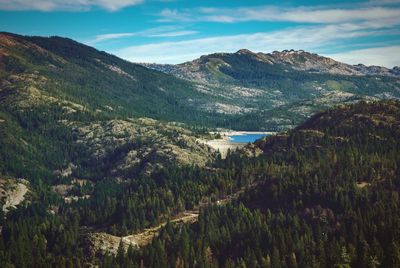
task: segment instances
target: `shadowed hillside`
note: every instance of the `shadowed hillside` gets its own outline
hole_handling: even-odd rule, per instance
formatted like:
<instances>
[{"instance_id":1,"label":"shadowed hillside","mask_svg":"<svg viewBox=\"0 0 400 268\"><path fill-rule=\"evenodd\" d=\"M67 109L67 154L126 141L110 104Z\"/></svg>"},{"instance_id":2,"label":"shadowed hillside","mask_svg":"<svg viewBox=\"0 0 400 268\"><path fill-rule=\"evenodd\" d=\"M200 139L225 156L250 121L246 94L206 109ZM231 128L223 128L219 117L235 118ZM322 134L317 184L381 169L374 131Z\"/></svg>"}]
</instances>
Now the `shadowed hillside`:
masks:
<instances>
[{"instance_id":1,"label":"shadowed hillside","mask_svg":"<svg viewBox=\"0 0 400 268\"><path fill-rule=\"evenodd\" d=\"M141 260L149 267L156 267L161 263L167 263L172 266L176 263L187 264L197 259L203 266L236 267L395 267L400 266L399 235L400 220L399 215L400 171L399 167L400 104L397 100L371 103L360 103L333 109L317 114L293 131L265 138L220 162L217 166L231 171L242 184L248 185L248 190L235 201L230 204L205 208L200 214L196 223L182 227L167 225L157 239L137 256L126 255L123 261L137 263ZM114 259L114 263L120 263L121 259Z\"/></svg>"}]
</instances>

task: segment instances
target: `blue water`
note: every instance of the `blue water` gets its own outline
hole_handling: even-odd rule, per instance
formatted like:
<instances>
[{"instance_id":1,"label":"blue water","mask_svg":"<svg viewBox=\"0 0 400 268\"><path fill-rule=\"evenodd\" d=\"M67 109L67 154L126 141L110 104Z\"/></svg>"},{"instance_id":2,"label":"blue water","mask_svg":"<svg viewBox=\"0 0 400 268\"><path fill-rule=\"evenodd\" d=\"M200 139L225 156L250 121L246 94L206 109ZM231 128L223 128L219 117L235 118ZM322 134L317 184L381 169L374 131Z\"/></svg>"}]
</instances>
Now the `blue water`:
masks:
<instances>
[{"instance_id":1,"label":"blue water","mask_svg":"<svg viewBox=\"0 0 400 268\"><path fill-rule=\"evenodd\" d=\"M265 136L268 136L268 134L246 134L242 135L236 135L228 136L232 139L231 142L235 142L246 143L250 142L251 143Z\"/></svg>"}]
</instances>

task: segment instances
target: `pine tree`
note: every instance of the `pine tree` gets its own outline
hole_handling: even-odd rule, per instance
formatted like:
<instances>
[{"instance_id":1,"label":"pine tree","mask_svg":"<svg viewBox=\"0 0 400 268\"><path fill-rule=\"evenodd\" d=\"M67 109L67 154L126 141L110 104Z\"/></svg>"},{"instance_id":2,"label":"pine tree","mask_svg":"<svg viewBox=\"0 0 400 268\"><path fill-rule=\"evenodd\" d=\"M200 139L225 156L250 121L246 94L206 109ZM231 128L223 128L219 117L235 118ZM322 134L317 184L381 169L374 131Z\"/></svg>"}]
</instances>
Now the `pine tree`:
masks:
<instances>
[{"instance_id":1,"label":"pine tree","mask_svg":"<svg viewBox=\"0 0 400 268\"><path fill-rule=\"evenodd\" d=\"M388 249L386 263L385 267L400 267L400 249L398 243L394 241L393 240Z\"/></svg>"},{"instance_id":2,"label":"pine tree","mask_svg":"<svg viewBox=\"0 0 400 268\"><path fill-rule=\"evenodd\" d=\"M121 266L119 267L123 267L123 266L125 262L125 251L124 244L122 239L121 237L117 251L117 255L116 255L118 263Z\"/></svg>"},{"instance_id":3,"label":"pine tree","mask_svg":"<svg viewBox=\"0 0 400 268\"><path fill-rule=\"evenodd\" d=\"M274 268L281 268L281 260L279 250L277 248L273 248L271 260L271 267Z\"/></svg>"}]
</instances>

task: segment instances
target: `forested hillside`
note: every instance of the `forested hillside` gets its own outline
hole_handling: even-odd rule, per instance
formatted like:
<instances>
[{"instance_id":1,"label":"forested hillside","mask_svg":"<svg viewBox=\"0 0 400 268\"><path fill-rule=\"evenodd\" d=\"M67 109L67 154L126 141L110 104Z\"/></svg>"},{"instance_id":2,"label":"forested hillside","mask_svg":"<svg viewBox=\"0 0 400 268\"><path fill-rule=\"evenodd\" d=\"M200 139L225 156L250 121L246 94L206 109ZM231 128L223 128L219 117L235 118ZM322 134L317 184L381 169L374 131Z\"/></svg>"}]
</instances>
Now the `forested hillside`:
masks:
<instances>
[{"instance_id":1,"label":"forested hillside","mask_svg":"<svg viewBox=\"0 0 400 268\"><path fill-rule=\"evenodd\" d=\"M248 145L239 151L229 153L226 159L201 141L212 137L210 128L222 127L240 129L287 129L308 117L313 111L341 103L351 103L363 99L398 97L398 77L378 74L357 77L326 73L305 73L298 68L285 73L283 65L271 66L253 62L246 51L224 58L228 64L216 69L245 84L225 80L231 92L214 87L211 95L205 84L184 80L125 61L72 40L58 37L44 38L0 33L0 205L0 267L84 267L94 265L105 267L346 267L398 267L400 263L399 240L399 173L400 103L395 100L342 105L317 114L296 128ZM111 237L115 240L160 225L160 235L151 243L142 247L130 246L122 238L119 249L98 250L92 237ZM201 211L193 224L169 223L187 211ZM276 108L272 110L255 110L250 105L244 113L236 101ZM274 106L281 97L292 101ZM239 107L238 112L230 113L233 104Z\"/></svg>"},{"instance_id":2,"label":"forested hillside","mask_svg":"<svg viewBox=\"0 0 400 268\"><path fill-rule=\"evenodd\" d=\"M218 115L204 113L199 114L190 101L205 102L210 98L195 89L192 83L175 78L120 59L114 56L66 38L58 37L35 37L23 36L7 33L1 33L0 49L1 60L2 99L10 95L16 95L17 100L26 106L42 104L56 104L65 112L74 113L78 111L82 111L94 113L98 116L143 116L170 121L207 123L207 120L217 121L221 119Z\"/></svg>"},{"instance_id":3,"label":"forested hillside","mask_svg":"<svg viewBox=\"0 0 400 268\"><path fill-rule=\"evenodd\" d=\"M249 185L249 189L235 202L227 205L209 207L203 210L196 224L176 227L167 225L151 245L138 252L132 251L113 259L106 259L104 265L110 267L114 265L133 266L144 263L146 267L242 267L400 267L399 229L400 225L399 203L400 175L399 169L400 103L395 100L375 103L362 103L330 110L316 115L299 127L289 133L266 138L247 148L247 155L259 148L263 152L258 156L246 157L240 153L236 153L215 165L234 174L237 182Z\"/></svg>"},{"instance_id":4,"label":"forested hillside","mask_svg":"<svg viewBox=\"0 0 400 268\"><path fill-rule=\"evenodd\" d=\"M118 169L118 174L134 173L146 168L149 162L154 166L173 162L178 158L180 163L205 164L212 153L206 147L196 144L196 137L205 133L202 122L211 118L222 121L226 119L211 114L202 114L193 109L187 99L204 99L203 94L196 91L190 83L125 61L106 53L65 38L55 37L47 38L22 36L1 32L0 46L0 174L20 178L26 178L30 181L36 183L40 180L54 183L58 176L56 171L62 171L72 165L75 176L85 177L92 176L104 178L105 174L92 174L93 164L103 162L103 169ZM172 122L189 122L190 126ZM137 119L144 116L150 117L154 119ZM134 152L139 146L141 151Z\"/></svg>"},{"instance_id":5,"label":"forested hillside","mask_svg":"<svg viewBox=\"0 0 400 268\"><path fill-rule=\"evenodd\" d=\"M171 74L197 84L198 89L211 96L222 97L211 101L202 109L211 111L216 109L225 114L241 114L245 117L252 128L279 129L287 129L295 127L314 113L334 106L339 104L352 103L362 100L393 98L399 98L399 82L398 67L391 69L377 66L349 65L310 52L290 50L276 51L269 53L257 53L244 49L232 53L216 53L202 56L195 60L175 65L145 64L145 66Z\"/></svg>"}]
</instances>

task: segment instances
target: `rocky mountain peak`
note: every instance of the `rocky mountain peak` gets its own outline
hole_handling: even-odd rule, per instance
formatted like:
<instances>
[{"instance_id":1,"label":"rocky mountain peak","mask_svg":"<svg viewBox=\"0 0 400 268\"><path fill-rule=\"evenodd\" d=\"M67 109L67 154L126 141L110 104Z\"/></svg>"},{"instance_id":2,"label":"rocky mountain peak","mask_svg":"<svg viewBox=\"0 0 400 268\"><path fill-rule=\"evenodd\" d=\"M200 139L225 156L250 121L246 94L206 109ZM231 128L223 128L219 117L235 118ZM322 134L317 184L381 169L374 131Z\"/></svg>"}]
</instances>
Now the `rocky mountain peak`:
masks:
<instances>
[{"instance_id":1,"label":"rocky mountain peak","mask_svg":"<svg viewBox=\"0 0 400 268\"><path fill-rule=\"evenodd\" d=\"M274 51L273 50L272 55L276 55L279 54L284 55L288 55L299 54L306 53L311 54L307 52L306 52L303 50L298 50L290 49L290 50Z\"/></svg>"},{"instance_id":2,"label":"rocky mountain peak","mask_svg":"<svg viewBox=\"0 0 400 268\"><path fill-rule=\"evenodd\" d=\"M242 54L249 55L254 55L255 53L247 49L242 49L238 50L235 54L244 55Z\"/></svg>"},{"instance_id":3,"label":"rocky mountain peak","mask_svg":"<svg viewBox=\"0 0 400 268\"><path fill-rule=\"evenodd\" d=\"M400 76L400 66L394 66L390 72L394 75Z\"/></svg>"}]
</instances>

